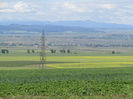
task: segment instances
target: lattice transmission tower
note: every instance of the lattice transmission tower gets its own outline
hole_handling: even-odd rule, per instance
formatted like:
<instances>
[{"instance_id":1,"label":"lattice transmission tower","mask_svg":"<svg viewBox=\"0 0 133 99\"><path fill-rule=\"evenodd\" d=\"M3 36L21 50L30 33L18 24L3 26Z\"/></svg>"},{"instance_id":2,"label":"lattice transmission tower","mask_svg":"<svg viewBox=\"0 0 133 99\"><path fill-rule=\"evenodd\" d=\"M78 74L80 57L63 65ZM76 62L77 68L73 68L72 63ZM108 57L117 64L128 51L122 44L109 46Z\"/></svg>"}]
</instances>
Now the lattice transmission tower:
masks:
<instances>
[{"instance_id":1,"label":"lattice transmission tower","mask_svg":"<svg viewBox=\"0 0 133 99\"><path fill-rule=\"evenodd\" d=\"M46 52L45 39L45 30L43 28L41 38L41 50L40 55L41 67L44 68L46 67L46 54L45 50Z\"/></svg>"}]
</instances>

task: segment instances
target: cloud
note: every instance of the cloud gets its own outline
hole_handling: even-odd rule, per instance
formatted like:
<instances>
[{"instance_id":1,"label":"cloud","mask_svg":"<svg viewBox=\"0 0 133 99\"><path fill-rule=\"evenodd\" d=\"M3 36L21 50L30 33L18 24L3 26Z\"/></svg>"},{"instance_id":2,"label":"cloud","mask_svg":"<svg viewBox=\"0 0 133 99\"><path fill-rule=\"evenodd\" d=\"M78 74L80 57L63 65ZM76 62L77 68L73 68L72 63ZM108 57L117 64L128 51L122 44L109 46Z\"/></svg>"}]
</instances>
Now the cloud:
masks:
<instances>
[{"instance_id":1,"label":"cloud","mask_svg":"<svg viewBox=\"0 0 133 99\"><path fill-rule=\"evenodd\" d=\"M7 18L9 19L7 16L10 16L10 19L15 20L20 18L23 20L31 20L29 19L36 20L44 21L49 20L49 21L72 20L91 20L99 22L109 22L116 23L133 24L132 22L133 18L133 7L131 3L131 2L126 1L128 2L121 3L123 2L119 0L101 0L103 1L95 0L61 0L54 0L54 3L53 1L39 0L41 1L35 0L21 0L23 1L18 0L14 0L11 2L5 2L9 0L4 0L4 2L0 2L0 18L6 19Z\"/></svg>"},{"instance_id":2,"label":"cloud","mask_svg":"<svg viewBox=\"0 0 133 99\"><path fill-rule=\"evenodd\" d=\"M61 14L68 15L76 13L84 13L86 9L82 6L75 3L69 2L57 2L54 4L53 5L51 9L53 12L57 12Z\"/></svg>"},{"instance_id":3,"label":"cloud","mask_svg":"<svg viewBox=\"0 0 133 99\"><path fill-rule=\"evenodd\" d=\"M0 12L3 13L14 13L16 11L12 9L1 9Z\"/></svg>"},{"instance_id":4,"label":"cloud","mask_svg":"<svg viewBox=\"0 0 133 99\"><path fill-rule=\"evenodd\" d=\"M118 7L114 4L101 4L100 7L106 9L114 9Z\"/></svg>"},{"instance_id":5,"label":"cloud","mask_svg":"<svg viewBox=\"0 0 133 99\"><path fill-rule=\"evenodd\" d=\"M8 3L4 2L0 2L0 8L4 8L8 7Z\"/></svg>"},{"instance_id":6,"label":"cloud","mask_svg":"<svg viewBox=\"0 0 133 99\"><path fill-rule=\"evenodd\" d=\"M79 6L73 3L66 2L62 4L62 8L64 8L64 9L76 12L81 12L81 13L85 11L86 10L82 7L77 7Z\"/></svg>"},{"instance_id":7,"label":"cloud","mask_svg":"<svg viewBox=\"0 0 133 99\"><path fill-rule=\"evenodd\" d=\"M1 6L2 4L2 9L0 9L0 12L5 13L26 13L33 12L35 9L30 6L29 4L22 1L20 1L14 4L4 3L0 3ZM9 5L11 6L8 6Z\"/></svg>"},{"instance_id":8,"label":"cloud","mask_svg":"<svg viewBox=\"0 0 133 99\"><path fill-rule=\"evenodd\" d=\"M13 7L16 12L22 12L20 13L30 12L31 10L29 6L29 5L22 1L18 2L13 6Z\"/></svg>"}]
</instances>

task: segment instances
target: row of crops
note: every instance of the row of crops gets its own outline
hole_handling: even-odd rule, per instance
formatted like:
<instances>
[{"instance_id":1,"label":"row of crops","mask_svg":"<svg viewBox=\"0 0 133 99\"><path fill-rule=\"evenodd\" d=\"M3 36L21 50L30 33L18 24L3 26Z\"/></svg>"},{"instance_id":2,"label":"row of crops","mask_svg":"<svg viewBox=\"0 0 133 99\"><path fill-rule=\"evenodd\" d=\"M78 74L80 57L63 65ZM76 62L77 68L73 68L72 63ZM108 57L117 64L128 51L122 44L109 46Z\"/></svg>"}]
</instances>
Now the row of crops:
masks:
<instances>
[{"instance_id":1,"label":"row of crops","mask_svg":"<svg viewBox=\"0 0 133 99\"><path fill-rule=\"evenodd\" d=\"M101 96L112 95L131 96L133 95L133 68L105 68L103 69L57 69L37 70L14 70L10 71L6 70L0 70L0 96L2 97L21 96L21 95L26 96L90 96L103 95Z\"/></svg>"}]
</instances>

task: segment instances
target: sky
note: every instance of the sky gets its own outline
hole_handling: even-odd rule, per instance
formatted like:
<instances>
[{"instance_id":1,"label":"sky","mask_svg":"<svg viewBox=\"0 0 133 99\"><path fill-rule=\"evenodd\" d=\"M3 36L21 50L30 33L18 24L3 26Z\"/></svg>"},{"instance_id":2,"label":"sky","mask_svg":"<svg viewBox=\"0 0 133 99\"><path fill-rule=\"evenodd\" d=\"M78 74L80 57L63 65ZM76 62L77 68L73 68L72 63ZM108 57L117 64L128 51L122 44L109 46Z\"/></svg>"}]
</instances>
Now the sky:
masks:
<instances>
[{"instance_id":1,"label":"sky","mask_svg":"<svg viewBox=\"0 0 133 99\"><path fill-rule=\"evenodd\" d=\"M17 21L15 20L24 21L32 20L37 21L58 21L82 20L82 21L89 20L97 22L113 23L122 24L128 24L133 25L133 0L0 0L0 21Z\"/></svg>"}]
</instances>

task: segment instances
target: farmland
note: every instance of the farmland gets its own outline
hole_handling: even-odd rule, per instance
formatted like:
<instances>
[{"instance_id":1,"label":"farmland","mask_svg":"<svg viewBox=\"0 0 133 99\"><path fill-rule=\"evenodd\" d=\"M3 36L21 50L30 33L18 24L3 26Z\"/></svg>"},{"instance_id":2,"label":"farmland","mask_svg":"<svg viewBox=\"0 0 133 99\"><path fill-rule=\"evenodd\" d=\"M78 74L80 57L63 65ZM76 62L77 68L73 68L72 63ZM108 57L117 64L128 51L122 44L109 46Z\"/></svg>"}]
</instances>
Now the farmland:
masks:
<instances>
[{"instance_id":1,"label":"farmland","mask_svg":"<svg viewBox=\"0 0 133 99\"><path fill-rule=\"evenodd\" d=\"M75 68L103 68L120 67L132 67L133 63L132 58L133 60L133 55L132 53L124 54L126 53L112 55L111 53L96 53L94 52L88 53L87 52L83 53L81 52L77 54L70 53L72 54L62 54L60 53L52 54L48 51L47 50L47 54L46 61L47 59L46 65L47 63L46 68L51 68L56 69L60 68L64 69ZM1 54L0 59L0 69L6 70L9 69L15 70L16 69L39 69L40 67L40 55L39 57L38 53L32 54L27 54L25 50L14 50L16 51L11 50L10 54Z\"/></svg>"},{"instance_id":2,"label":"farmland","mask_svg":"<svg viewBox=\"0 0 133 99\"><path fill-rule=\"evenodd\" d=\"M133 21L133 11L132 0L11 0L0 0L0 99L133 99Z\"/></svg>"},{"instance_id":3,"label":"farmland","mask_svg":"<svg viewBox=\"0 0 133 99\"><path fill-rule=\"evenodd\" d=\"M110 99L114 99L118 98L123 99L127 98L128 99L132 98L133 92L133 54L131 53L125 53L113 55L110 53L97 53L93 52L89 53L85 52L83 53L81 52L77 54L61 54L59 53L55 54L51 54L48 50L46 59L47 61L45 69L41 69L39 59L38 53L32 54L27 54L25 50L11 50L9 54L0 54L0 96L6 98L17 97L21 99L29 97L30 98L49 98L47 99L53 98L57 99L62 98L66 99L69 98L73 99L77 98L94 99L94 98L99 99L107 99L107 97L110 97Z\"/></svg>"}]
</instances>

